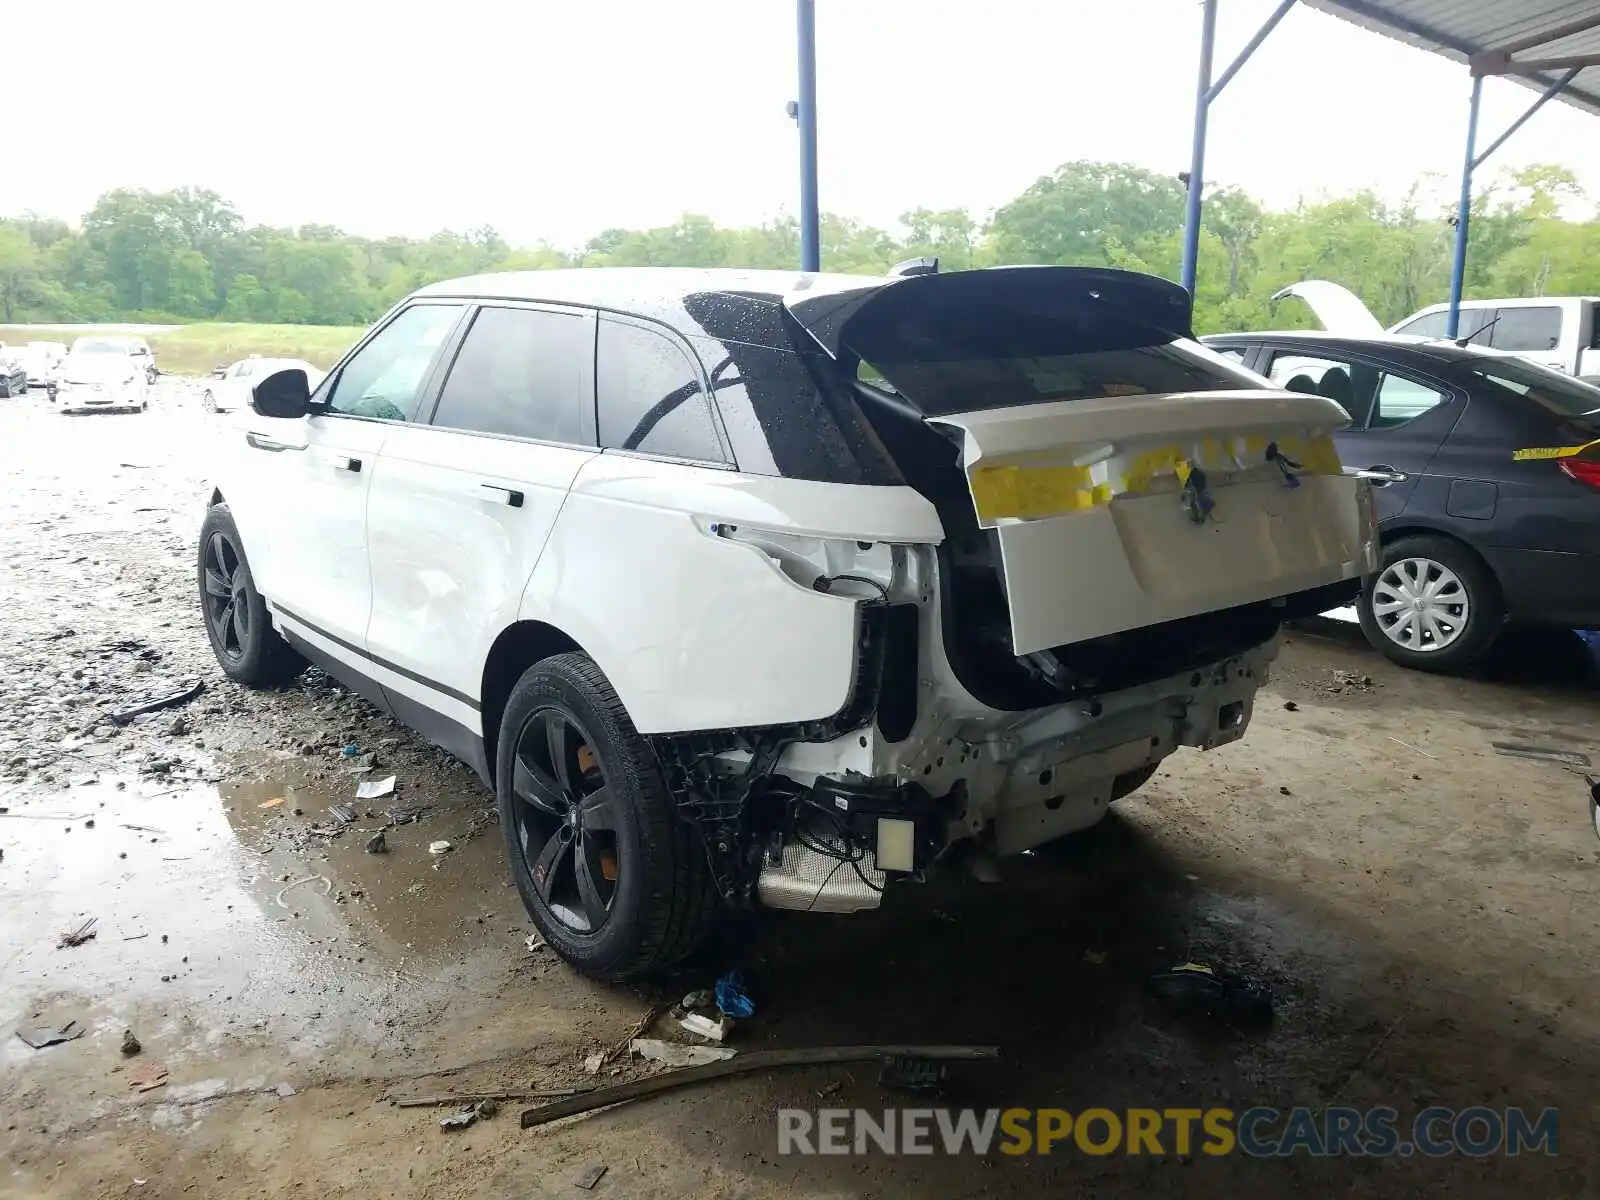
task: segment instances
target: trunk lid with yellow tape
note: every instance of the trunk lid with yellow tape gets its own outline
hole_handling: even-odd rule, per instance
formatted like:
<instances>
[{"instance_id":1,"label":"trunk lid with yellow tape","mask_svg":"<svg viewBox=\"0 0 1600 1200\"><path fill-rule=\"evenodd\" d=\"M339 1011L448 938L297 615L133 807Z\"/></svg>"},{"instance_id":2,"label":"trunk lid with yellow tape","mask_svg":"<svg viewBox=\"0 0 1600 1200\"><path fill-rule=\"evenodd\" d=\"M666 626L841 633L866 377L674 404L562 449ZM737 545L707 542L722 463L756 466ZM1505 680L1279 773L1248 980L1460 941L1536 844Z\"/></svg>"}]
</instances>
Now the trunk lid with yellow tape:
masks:
<instances>
[{"instance_id":1,"label":"trunk lid with yellow tape","mask_svg":"<svg viewBox=\"0 0 1600 1200\"><path fill-rule=\"evenodd\" d=\"M936 420L961 432L962 457L980 527L993 530L998 543L1016 654L1021 654L1357 578L1369 568L1370 500L1364 485L1344 475L1330 435L1349 421L1342 408L1323 397L1251 390L1148 396L1122 396L955 414Z\"/></svg>"}]
</instances>

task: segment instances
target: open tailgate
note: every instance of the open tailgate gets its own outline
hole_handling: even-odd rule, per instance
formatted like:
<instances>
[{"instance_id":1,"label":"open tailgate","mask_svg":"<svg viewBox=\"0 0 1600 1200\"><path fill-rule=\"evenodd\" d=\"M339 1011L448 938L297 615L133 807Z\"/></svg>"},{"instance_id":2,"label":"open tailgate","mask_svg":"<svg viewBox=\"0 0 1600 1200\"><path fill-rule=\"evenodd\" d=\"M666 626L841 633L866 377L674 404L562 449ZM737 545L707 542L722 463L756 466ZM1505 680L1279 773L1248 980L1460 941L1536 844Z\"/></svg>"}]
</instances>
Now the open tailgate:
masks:
<instances>
[{"instance_id":1,"label":"open tailgate","mask_svg":"<svg viewBox=\"0 0 1600 1200\"><path fill-rule=\"evenodd\" d=\"M1033 267L922 276L789 299L788 308L831 356L898 408L957 439L978 525L995 533L1016 651L1019 655L1354 579L1372 570L1373 530L1368 486L1344 475L1330 435L1350 422L1345 410L1328 398L1268 389L1190 341L1188 293L1168 281L1113 270Z\"/></svg>"}]
</instances>

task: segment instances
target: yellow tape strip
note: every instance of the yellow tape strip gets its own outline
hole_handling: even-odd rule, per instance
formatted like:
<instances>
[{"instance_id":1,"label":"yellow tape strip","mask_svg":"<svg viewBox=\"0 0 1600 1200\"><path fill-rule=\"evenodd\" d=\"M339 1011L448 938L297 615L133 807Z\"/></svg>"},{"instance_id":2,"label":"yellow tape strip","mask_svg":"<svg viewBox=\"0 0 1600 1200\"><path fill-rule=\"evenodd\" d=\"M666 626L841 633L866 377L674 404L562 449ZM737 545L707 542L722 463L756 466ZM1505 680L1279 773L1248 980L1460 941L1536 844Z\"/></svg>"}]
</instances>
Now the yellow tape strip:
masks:
<instances>
[{"instance_id":1,"label":"yellow tape strip","mask_svg":"<svg viewBox=\"0 0 1600 1200\"><path fill-rule=\"evenodd\" d=\"M1103 506L1118 496L1144 493L1156 477L1172 475L1183 485L1197 465L1208 470L1233 470L1234 454L1242 441L1245 453L1242 466L1253 467L1263 464L1268 439L1253 436L1241 439L1219 439L1208 436L1201 440L1199 460L1193 462L1178 445L1162 447L1135 454L1121 475L1120 486L1095 482L1090 466L1029 467L1012 465L980 466L971 475L971 487L979 520L1043 518ZM1277 440L1281 452L1301 465L1300 474L1342 475L1342 466L1331 436L1319 435L1313 438L1291 437Z\"/></svg>"},{"instance_id":2,"label":"yellow tape strip","mask_svg":"<svg viewBox=\"0 0 1600 1200\"><path fill-rule=\"evenodd\" d=\"M1600 446L1600 439L1586 444L1573 446L1524 448L1513 451L1512 456L1513 461L1549 460L1573 457L1594 446Z\"/></svg>"}]
</instances>

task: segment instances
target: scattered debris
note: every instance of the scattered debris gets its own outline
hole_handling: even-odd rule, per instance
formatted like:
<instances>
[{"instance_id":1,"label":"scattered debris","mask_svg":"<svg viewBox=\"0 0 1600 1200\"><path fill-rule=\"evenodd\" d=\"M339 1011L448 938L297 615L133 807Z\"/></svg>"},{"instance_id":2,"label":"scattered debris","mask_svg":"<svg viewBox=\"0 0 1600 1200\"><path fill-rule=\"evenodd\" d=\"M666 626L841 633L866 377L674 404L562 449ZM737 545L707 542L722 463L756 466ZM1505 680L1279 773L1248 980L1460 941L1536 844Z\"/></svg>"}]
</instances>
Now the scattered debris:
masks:
<instances>
[{"instance_id":1,"label":"scattered debris","mask_svg":"<svg viewBox=\"0 0 1600 1200\"><path fill-rule=\"evenodd\" d=\"M278 796L261 803L258 807L261 809L270 809L282 805L285 801L284 797Z\"/></svg>"},{"instance_id":2,"label":"scattered debris","mask_svg":"<svg viewBox=\"0 0 1600 1200\"><path fill-rule=\"evenodd\" d=\"M690 1033L719 1043L724 1041L731 1027L731 1022L725 1016L714 1019L699 1013L690 1013L678 1021L679 1026Z\"/></svg>"},{"instance_id":3,"label":"scattered debris","mask_svg":"<svg viewBox=\"0 0 1600 1200\"><path fill-rule=\"evenodd\" d=\"M525 1110L519 1121L524 1130L568 1117L707 1081L779 1068L877 1062L896 1057L940 1061L997 1061L1001 1054L998 1046L954 1046L873 1045L844 1047L822 1047L753 1052L720 1062L661 1073Z\"/></svg>"},{"instance_id":4,"label":"scattered debris","mask_svg":"<svg viewBox=\"0 0 1600 1200\"><path fill-rule=\"evenodd\" d=\"M736 969L727 972L717 979L715 986L715 999L717 1008L723 1015L744 1020L754 1014L755 1006L748 994L741 973Z\"/></svg>"},{"instance_id":5,"label":"scattered debris","mask_svg":"<svg viewBox=\"0 0 1600 1200\"><path fill-rule=\"evenodd\" d=\"M274 1089L277 1096L281 1098L289 1098L296 1095L297 1091L292 1085L285 1081L278 1084Z\"/></svg>"},{"instance_id":6,"label":"scattered debris","mask_svg":"<svg viewBox=\"0 0 1600 1200\"><path fill-rule=\"evenodd\" d=\"M493 1097L487 1097L475 1103L474 1108L479 1118L483 1120L492 1119L499 1112L499 1101Z\"/></svg>"},{"instance_id":7,"label":"scattered debris","mask_svg":"<svg viewBox=\"0 0 1600 1200\"><path fill-rule=\"evenodd\" d=\"M1600 837L1600 779L1586 775L1585 779L1589 786L1590 800L1591 821L1597 837Z\"/></svg>"},{"instance_id":8,"label":"scattered debris","mask_svg":"<svg viewBox=\"0 0 1600 1200\"><path fill-rule=\"evenodd\" d=\"M436 856L443 855L453 850L453 844L447 840L438 840L430 843L428 847L429 854Z\"/></svg>"},{"instance_id":9,"label":"scattered debris","mask_svg":"<svg viewBox=\"0 0 1600 1200\"><path fill-rule=\"evenodd\" d=\"M123 824L119 827L138 832L155 834L165 836L165 831L157 828L134 824Z\"/></svg>"},{"instance_id":10,"label":"scattered debris","mask_svg":"<svg viewBox=\"0 0 1600 1200\"><path fill-rule=\"evenodd\" d=\"M287 884L278 891L274 897L276 905L287 910L288 906L284 898L286 893L293 889L308 883L319 882L323 885L322 895L326 896L332 893L332 881L323 875L310 875L293 881Z\"/></svg>"},{"instance_id":11,"label":"scattered debris","mask_svg":"<svg viewBox=\"0 0 1600 1200\"><path fill-rule=\"evenodd\" d=\"M414 806L394 806L389 808L385 814L392 826L400 826L419 821L423 815L431 809L431 805L418 805Z\"/></svg>"},{"instance_id":12,"label":"scattered debris","mask_svg":"<svg viewBox=\"0 0 1600 1200\"><path fill-rule=\"evenodd\" d=\"M91 917L58 936L57 948L70 948L79 946L97 937L96 927L98 919Z\"/></svg>"},{"instance_id":13,"label":"scattered debris","mask_svg":"<svg viewBox=\"0 0 1600 1200\"><path fill-rule=\"evenodd\" d=\"M1336 686L1365 690L1373 687L1373 678L1369 675L1362 675L1346 670L1334 670L1332 674Z\"/></svg>"},{"instance_id":14,"label":"scattered debris","mask_svg":"<svg viewBox=\"0 0 1600 1200\"><path fill-rule=\"evenodd\" d=\"M606 1065L627 1052L632 1042L646 1032L663 1011L663 1005L653 1004L640 1015L625 1035L601 1054L600 1066Z\"/></svg>"},{"instance_id":15,"label":"scattered debris","mask_svg":"<svg viewBox=\"0 0 1600 1200\"><path fill-rule=\"evenodd\" d=\"M1389 735L1387 739L1393 742L1424 757L1434 761L1439 761L1436 755Z\"/></svg>"},{"instance_id":16,"label":"scattered debris","mask_svg":"<svg viewBox=\"0 0 1600 1200\"><path fill-rule=\"evenodd\" d=\"M1294 700L1288 700L1284 702L1283 707L1285 711L1292 712L1298 711L1299 706Z\"/></svg>"},{"instance_id":17,"label":"scattered debris","mask_svg":"<svg viewBox=\"0 0 1600 1200\"><path fill-rule=\"evenodd\" d=\"M361 752L358 744L352 743L344 746L341 751L342 756L346 758L355 758L359 756Z\"/></svg>"},{"instance_id":18,"label":"scattered debris","mask_svg":"<svg viewBox=\"0 0 1600 1200\"><path fill-rule=\"evenodd\" d=\"M439 1119L438 1125L441 1131L448 1132L468 1128L476 1122L479 1115L476 1107L466 1107Z\"/></svg>"},{"instance_id":19,"label":"scattered debris","mask_svg":"<svg viewBox=\"0 0 1600 1200\"><path fill-rule=\"evenodd\" d=\"M142 1051L142 1044L131 1029L125 1029L120 1047L122 1055L130 1057L137 1055Z\"/></svg>"},{"instance_id":20,"label":"scattered debris","mask_svg":"<svg viewBox=\"0 0 1600 1200\"><path fill-rule=\"evenodd\" d=\"M364 774L374 769L376 762L376 755L371 753L347 759L344 765L344 772L355 775Z\"/></svg>"},{"instance_id":21,"label":"scattered debris","mask_svg":"<svg viewBox=\"0 0 1600 1200\"><path fill-rule=\"evenodd\" d=\"M668 1042L658 1039L634 1039L629 1046L630 1052L649 1061L659 1062L674 1068L697 1066L732 1058L738 1053L733 1047L690 1045Z\"/></svg>"},{"instance_id":22,"label":"scattered debris","mask_svg":"<svg viewBox=\"0 0 1600 1200\"><path fill-rule=\"evenodd\" d=\"M1581 752L1521 743L1496 741L1491 744L1495 751L1502 755L1547 762L1572 768L1583 769L1591 766L1591 759Z\"/></svg>"},{"instance_id":23,"label":"scattered debris","mask_svg":"<svg viewBox=\"0 0 1600 1200\"><path fill-rule=\"evenodd\" d=\"M1190 962L1147 977L1146 985L1151 994L1175 1012L1203 1014L1231 1019L1242 1024L1269 1024L1273 1019L1274 997L1265 986L1236 975L1219 972L1207 964Z\"/></svg>"},{"instance_id":24,"label":"scattered debris","mask_svg":"<svg viewBox=\"0 0 1600 1200\"><path fill-rule=\"evenodd\" d=\"M1279 789L1279 793L1284 796L1291 796L1292 794L1291 789L1286 785L1280 785Z\"/></svg>"},{"instance_id":25,"label":"scattered debris","mask_svg":"<svg viewBox=\"0 0 1600 1200\"><path fill-rule=\"evenodd\" d=\"M494 1102L565 1098L586 1093L593 1090L592 1085L585 1085L580 1087L550 1090L521 1090L412 1097L391 1098L391 1104L398 1108L436 1107L448 1105L459 1107L470 1105L481 1108L486 1102Z\"/></svg>"},{"instance_id":26,"label":"scattered debris","mask_svg":"<svg viewBox=\"0 0 1600 1200\"><path fill-rule=\"evenodd\" d=\"M881 1061L879 1073L879 1084L887 1090L929 1095L938 1095L950 1079L949 1070L944 1064L928 1059L911 1056L894 1056Z\"/></svg>"},{"instance_id":27,"label":"scattered debris","mask_svg":"<svg viewBox=\"0 0 1600 1200\"><path fill-rule=\"evenodd\" d=\"M166 708L189 703L203 693L205 686L203 681L196 681L192 686L134 707L109 714L110 720L116 725L125 726L139 716Z\"/></svg>"},{"instance_id":28,"label":"scattered debris","mask_svg":"<svg viewBox=\"0 0 1600 1200\"><path fill-rule=\"evenodd\" d=\"M354 823L358 818L356 810L347 805L333 805L328 811L330 816L342 824L347 825Z\"/></svg>"},{"instance_id":29,"label":"scattered debris","mask_svg":"<svg viewBox=\"0 0 1600 1200\"><path fill-rule=\"evenodd\" d=\"M583 1068L586 1074L592 1075L597 1074L606 1063L606 1051L593 1051L584 1058Z\"/></svg>"},{"instance_id":30,"label":"scattered debris","mask_svg":"<svg viewBox=\"0 0 1600 1200\"><path fill-rule=\"evenodd\" d=\"M547 944L541 936L537 934L533 934L528 937L525 942L525 948L531 953L539 952L547 949Z\"/></svg>"},{"instance_id":31,"label":"scattered debris","mask_svg":"<svg viewBox=\"0 0 1600 1200\"><path fill-rule=\"evenodd\" d=\"M73 1020L58 1028L28 1027L19 1026L15 1031L18 1038L34 1049L42 1049L56 1044L75 1040L84 1035L86 1029L79 1021Z\"/></svg>"},{"instance_id":32,"label":"scattered debris","mask_svg":"<svg viewBox=\"0 0 1600 1200\"><path fill-rule=\"evenodd\" d=\"M711 1007L715 1002L715 993L710 989L700 989L686 994L680 1002L680 1007L684 1013Z\"/></svg>"},{"instance_id":33,"label":"scattered debris","mask_svg":"<svg viewBox=\"0 0 1600 1200\"><path fill-rule=\"evenodd\" d=\"M359 784L357 790L357 798L367 800L379 798L394 793L396 777L391 775L382 779L364 781Z\"/></svg>"},{"instance_id":34,"label":"scattered debris","mask_svg":"<svg viewBox=\"0 0 1600 1200\"><path fill-rule=\"evenodd\" d=\"M830 1082L819 1089L815 1094L819 1100L835 1094L841 1090L843 1085L842 1081L835 1080Z\"/></svg>"},{"instance_id":35,"label":"scattered debris","mask_svg":"<svg viewBox=\"0 0 1600 1200\"><path fill-rule=\"evenodd\" d=\"M608 1171L608 1165L601 1163L586 1165L574 1180L574 1186L584 1190L593 1190Z\"/></svg>"},{"instance_id":36,"label":"scattered debris","mask_svg":"<svg viewBox=\"0 0 1600 1200\"><path fill-rule=\"evenodd\" d=\"M379 829L365 844L365 851L370 854L385 854L389 850L384 831Z\"/></svg>"},{"instance_id":37,"label":"scattered debris","mask_svg":"<svg viewBox=\"0 0 1600 1200\"><path fill-rule=\"evenodd\" d=\"M192 724L187 716L180 714L174 718L167 728L167 735L175 737L187 735L192 729Z\"/></svg>"},{"instance_id":38,"label":"scattered debris","mask_svg":"<svg viewBox=\"0 0 1600 1200\"><path fill-rule=\"evenodd\" d=\"M1091 949L1085 949L1083 956L1083 961L1092 965L1103 965L1106 961L1107 957L1104 952Z\"/></svg>"},{"instance_id":39,"label":"scattered debris","mask_svg":"<svg viewBox=\"0 0 1600 1200\"><path fill-rule=\"evenodd\" d=\"M147 1061L132 1069L128 1077L128 1085L130 1089L142 1093L151 1091L166 1085L169 1080L168 1068L158 1063Z\"/></svg>"}]
</instances>

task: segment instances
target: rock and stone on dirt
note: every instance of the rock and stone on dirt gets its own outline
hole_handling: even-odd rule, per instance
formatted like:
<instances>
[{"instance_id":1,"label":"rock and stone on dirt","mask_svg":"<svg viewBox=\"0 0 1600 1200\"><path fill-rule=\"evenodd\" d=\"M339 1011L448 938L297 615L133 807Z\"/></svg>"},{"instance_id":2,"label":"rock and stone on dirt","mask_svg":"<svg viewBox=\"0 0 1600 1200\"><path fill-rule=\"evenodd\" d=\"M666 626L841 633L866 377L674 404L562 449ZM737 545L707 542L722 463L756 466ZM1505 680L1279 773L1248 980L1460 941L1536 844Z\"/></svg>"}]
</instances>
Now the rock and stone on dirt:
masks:
<instances>
[{"instance_id":1,"label":"rock and stone on dirt","mask_svg":"<svg viewBox=\"0 0 1600 1200\"><path fill-rule=\"evenodd\" d=\"M1556 767L1494 755L1493 739L1568 746L1600 757L1597 693L1543 670L1571 648L1516 654L1504 679L1444 680L1392 669L1348 630L1320 624L1293 636L1244 742L1207 755L1179 754L1096 830L1006 864L1006 882L985 887L954 876L891 893L882 911L854 919L763 916L734 923L676 976L636 987L602 988L527 945L531 930L505 869L490 797L472 775L315 671L275 694L235 688L215 669L199 619L193 542L207 493L206 463L245 418L202 415L196 382L162 379L146 415L61 418L39 395L0 403L0 612L0 1114L0 1197L569 1196L586 1165L608 1165L592 1195L682 1197L1183 1195L1582 1196L1600 1176L1592 1110L1600 962L1592 934L1600 858L1577 777ZM968 1079L975 1103L1069 1108L1348 1105L1561 1106L1560 1157L1263 1161L1162 1157L778 1159L774 1113L781 1106L885 1107L874 1072L813 1071L719 1083L526 1133L504 1118L440 1137L436 1110L391 1108L383 1096L557 1089L585 1082L584 1058L625 1038L641 1008L704 986L732 965L760 984L761 1009L737 1031L741 1049L889 1041L1001 1042L1006 1060ZM1141 980L1189 958L1259 978L1278 1001L1269 1033L1192 1026L1147 1003ZM396 796L358 802L344 747L354 745L398 778ZM194 703L115 726L106 715L198 680L207 688ZM37 1051L9 1034L73 1021L86 1035ZM54 939L92 913L96 939L59 953ZM601 1070L600 1082L660 1068L627 1056ZM165 1068L164 1084L146 1093L127 1084L147 1061ZM135 1029L143 1053L123 1058L122 1031Z\"/></svg>"}]
</instances>

